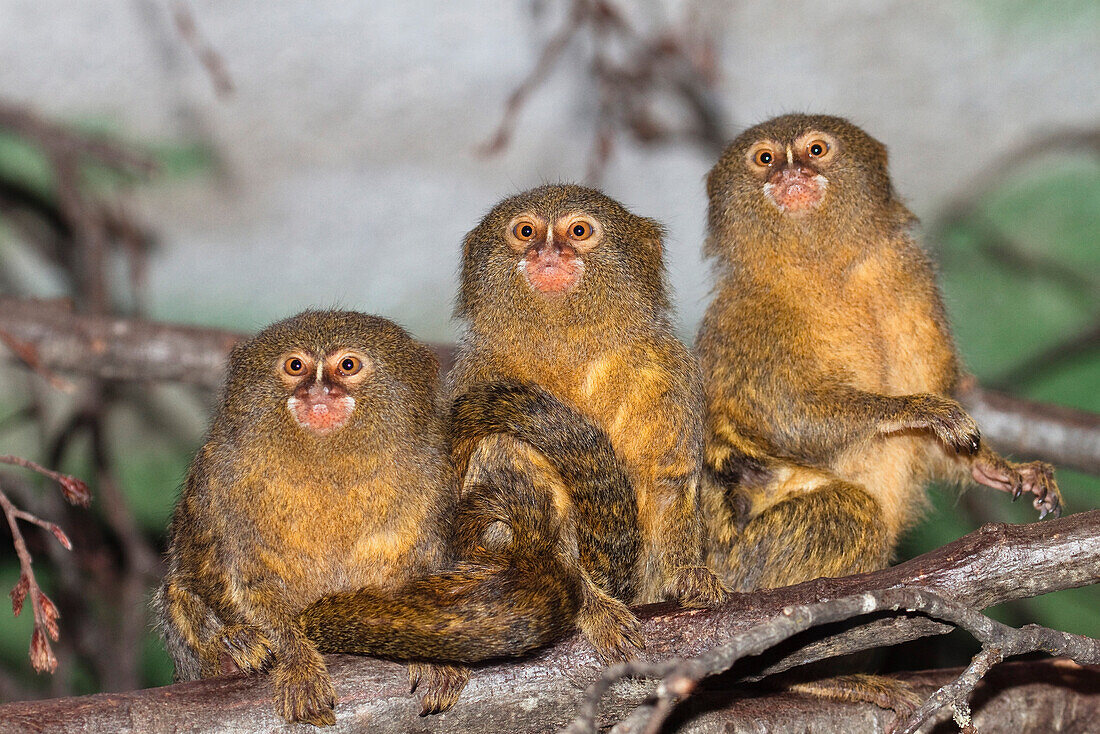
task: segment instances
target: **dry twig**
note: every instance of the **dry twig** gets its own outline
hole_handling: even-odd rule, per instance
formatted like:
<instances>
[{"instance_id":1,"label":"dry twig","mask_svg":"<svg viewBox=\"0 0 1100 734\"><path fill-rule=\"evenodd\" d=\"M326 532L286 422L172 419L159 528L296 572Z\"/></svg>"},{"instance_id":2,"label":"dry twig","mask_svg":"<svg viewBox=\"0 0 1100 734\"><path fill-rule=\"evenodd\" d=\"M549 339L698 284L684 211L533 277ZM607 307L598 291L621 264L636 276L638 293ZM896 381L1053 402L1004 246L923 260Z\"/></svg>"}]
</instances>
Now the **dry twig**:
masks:
<instances>
[{"instance_id":1,"label":"dry twig","mask_svg":"<svg viewBox=\"0 0 1100 734\"><path fill-rule=\"evenodd\" d=\"M57 667L57 661L49 642L59 640L58 609L38 585L32 566L32 558L18 524L19 520L34 524L50 532L66 550L72 550L72 542L59 526L16 507L0 488L0 506L6 517L21 570L20 577L10 594L14 616L20 615L26 596L30 596L34 620L30 651L30 659L35 670L39 672L47 671L53 673ZM71 503L86 507L91 500L87 485L79 479L43 467L32 461L17 456L0 456L0 463L28 468L58 482L66 499Z\"/></svg>"},{"instance_id":2,"label":"dry twig","mask_svg":"<svg viewBox=\"0 0 1100 734\"><path fill-rule=\"evenodd\" d=\"M704 32L681 32L668 26L648 35L635 28L613 0L571 0L562 27L546 42L532 71L510 94L502 119L495 133L479 150L488 156L505 150L515 130L518 115L532 94L543 82L571 44L580 43L580 36L588 36L586 63L592 94L597 99L594 141L587 178L591 181L599 180L613 150L616 134L621 131L644 145L685 139L716 155L726 143L724 116L713 98L717 72L713 43ZM663 120L656 111L659 97L671 97L679 111L678 120Z\"/></svg>"},{"instance_id":3,"label":"dry twig","mask_svg":"<svg viewBox=\"0 0 1100 734\"><path fill-rule=\"evenodd\" d=\"M36 373L48 382L54 388L63 392L70 393L75 392L75 386L70 382L59 377L52 371L42 365L34 346L19 340L0 329L0 341L28 367L31 371Z\"/></svg>"},{"instance_id":4,"label":"dry twig","mask_svg":"<svg viewBox=\"0 0 1100 734\"><path fill-rule=\"evenodd\" d=\"M182 39L199 60L211 80L215 93L220 97L228 97L234 90L234 84L221 55L207 42L200 36L194 16L190 9L184 2L173 2L172 12L175 25Z\"/></svg>"}]
</instances>

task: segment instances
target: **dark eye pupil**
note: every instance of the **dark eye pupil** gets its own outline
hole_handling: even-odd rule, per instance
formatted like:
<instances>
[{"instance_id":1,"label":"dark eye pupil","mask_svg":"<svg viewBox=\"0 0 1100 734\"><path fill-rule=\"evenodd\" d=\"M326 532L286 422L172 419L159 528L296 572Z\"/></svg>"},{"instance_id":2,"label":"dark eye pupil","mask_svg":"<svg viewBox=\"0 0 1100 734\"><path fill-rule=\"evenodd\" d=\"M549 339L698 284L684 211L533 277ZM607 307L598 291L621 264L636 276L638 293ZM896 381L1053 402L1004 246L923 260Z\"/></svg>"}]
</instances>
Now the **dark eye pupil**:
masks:
<instances>
[{"instance_id":1,"label":"dark eye pupil","mask_svg":"<svg viewBox=\"0 0 1100 734\"><path fill-rule=\"evenodd\" d=\"M760 162L766 164L772 162L772 154L764 152L760 154L759 158Z\"/></svg>"},{"instance_id":2,"label":"dark eye pupil","mask_svg":"<svg viewBox=\"0 0 1100 734\"><path fill-rule=\"evenodd\" d=\"M812 146L810 150L811 154L817 156L823 154L823 149L820 144L816 144Z\"/></svg>"},{"instance_id":3,"label":"dark eye pupil","mask_svg":"<svg viewBox=\"0 0 1100 734\"><path fill-rule=\"evenodd\" d=\"M349 371L354 369L355 365L354 360L350 359L345 359L342 363L342 367L345 371Z\"/></svg>"},{"instance_id":4,"label":"dark eye pupil","mask_svg":"<svg viewBox=\"0 0 1100 734\"><path fill-rule=\"evenodd\" d=\"M291 371L297 371L301 370L303 365L301 361L297 359L293 359L290 364Z\"/></svg>"},{"instance_id":5,"label":"dark eye pupil","mask_svg":"<svg viewBox=\"0 0 1100 734\"><path fill-rule=\"evenodd\" d=\"M584 225L576 225L573 230L574 236L580 237L584 235L586 231Z\"/></svg>"},{"instance_id":6,"label":"dark eye pupil","mask_svg":"<svg viewBox=\"0 0 1100 734\"><path fill-rule=\"evenodd\" d=\"M533 229L530 225L525 225L521 227L520 233L524 237L529 237L533 235Z\"/></svg>"}]
</instances>

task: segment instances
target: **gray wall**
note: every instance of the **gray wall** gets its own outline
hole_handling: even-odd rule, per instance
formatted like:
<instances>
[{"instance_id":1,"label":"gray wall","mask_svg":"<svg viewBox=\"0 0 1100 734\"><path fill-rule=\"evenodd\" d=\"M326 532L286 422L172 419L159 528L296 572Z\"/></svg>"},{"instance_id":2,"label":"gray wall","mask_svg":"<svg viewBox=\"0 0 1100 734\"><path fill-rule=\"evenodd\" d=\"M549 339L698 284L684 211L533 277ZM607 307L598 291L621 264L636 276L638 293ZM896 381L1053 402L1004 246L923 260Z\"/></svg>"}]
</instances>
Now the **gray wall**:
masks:
<instances>
[{"instance_id":1,"label":"gray wall","mask_svg":"<svg viewBox=\"0 0 1100 734\"><path fill-rule=\"evenodd\" d=\"M575 45L524 109L511 147L501 157L481 158L475 150L496 128L508 93L524 78L561 17L559 4L515 2L198 1L189 3L202 35L220 53L237 88L231 96L217 99L209 79L172 25L168 4L149 0L0 0L0 95L69 120L107 120L125 135L153 142L208 140L221 160L215 172L142 189L139 209L164 237L151 268L152 311L160 318L252 328L310 305L344 305L397 318L424 338L447 340L455 333L448 321L461 237L498 198L541 182L583 178L592 139L595 95L584 87L583 45ZM1096 3L799 1L677 2L621 3L640 26L696 14L719 40L722 103L735 130L774 114L794 110L827 112L851 117L890 146L896 185L919 215L928 217L1007 151L1040 133L1100 120L1100 14ZM686 145L642 149L628 144L618 148L601 185L633 209L667 224L669 268L685 333L690 333L705 307L708 274L699 257L708 155Z\"/></svg>"}]
</instances>

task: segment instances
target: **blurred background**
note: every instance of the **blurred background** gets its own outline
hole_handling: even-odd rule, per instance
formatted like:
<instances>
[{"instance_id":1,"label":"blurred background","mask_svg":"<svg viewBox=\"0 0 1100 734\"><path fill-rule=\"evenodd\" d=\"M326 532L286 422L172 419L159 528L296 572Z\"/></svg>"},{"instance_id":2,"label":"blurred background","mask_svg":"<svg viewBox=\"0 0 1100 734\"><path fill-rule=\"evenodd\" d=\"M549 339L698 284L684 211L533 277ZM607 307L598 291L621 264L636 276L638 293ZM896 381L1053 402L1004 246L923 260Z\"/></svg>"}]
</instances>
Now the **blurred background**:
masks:
<instances>
[{"instance_id":1,"label":"blurred background","mask_svg":"<svg viewBox=\"0 0 1100 734\"><path fill-rule=\"evenodd\" d=\"M885 1L543 0L374 3L349 0L220 3L165 0L0 0L0 294L72 300L80 310L250 331L309 306L342 306L386 315L432 343L453 343L457 332L450 320L461 238L498 199L542 182L577 181L598 185L633 210L667 225L666 253L682 336L689 342L708 300L708 267L701 259L706 173L727 140L746 126L791 110L847 116L889 146L894 184L922 221L922 240L940 266L944 294L964 361L984 386L1043 401L1100 412L1100 4L1092 0L1034 3L1023 0ZM157 579L168 514L213 402L210 391L168 384L81 382L65 393L19 365L0 366L0 453L25 456L87 479L95 497L90 511L64 507L53 485L5 470L0 485L19 506L61 523L77 546L71 555L34 527L24 528L41 585L62 610L55 675L34 675L26 658L32 619L0 612L0 701L169 683L172 667L149 627L146 596ZM1035 512L990 490L932 490L934 509L905 542L902 558L939 546L989 521L1030 522ZM1002 619L1100 636L1100 591L1095 587L1050 595L995 610ZM967 639L916 643L904 652L908 668L960 664L973 652ZM1100 480L1065 470L1059 476L1069 512L1100 505ZM6 536L0 534L0 589L14 586L20 569Z\"/></svg>"}]
</instances>

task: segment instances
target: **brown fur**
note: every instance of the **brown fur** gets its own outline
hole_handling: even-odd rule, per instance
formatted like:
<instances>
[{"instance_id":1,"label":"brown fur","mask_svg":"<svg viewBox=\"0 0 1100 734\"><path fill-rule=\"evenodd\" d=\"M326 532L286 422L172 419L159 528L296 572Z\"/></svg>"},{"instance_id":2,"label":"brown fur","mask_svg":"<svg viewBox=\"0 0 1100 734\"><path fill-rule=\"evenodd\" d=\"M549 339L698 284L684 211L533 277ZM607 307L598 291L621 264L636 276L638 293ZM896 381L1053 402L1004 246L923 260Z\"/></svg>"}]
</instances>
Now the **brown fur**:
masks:
<instances>
[{"instance_id":1,"label":"brown fur","mask_svg":"<svg viewBox=\"0 0 1100 734\"><path fill-rule=\"evenodd\" d=\"M609 594L633 583L639 542L633 490L618 464L606 435L582 416L536 386L513 383L485 383L457 398L450 414L455 445L472 446L486 436L506 441L512 435L541 450L548 470L567 478L575 511L568 516L555 506L557 489L517 464L480 465L477 472L468 472L453 528L457 566L413 581L390 595L366 588L332 595L312 604L299 617L307 633L324 651L360 653L458 663L517 656L564 634L576 622L604 655L615 656L642 646L637 620ZM598 537L585 531L596 520L608 533Z\"/></svg>"},{"instance_id":2,"label":"brown fur","mask_svg":"<svg viewBox=\"0 0 1100 734\"><path fill-rule=\"evenodd\" d=\"M702 442L702 394L697 362L672 333L662 257L661 228L655 222L634 215L598 191L570 184L539 187L499 203L466 238L457 314L468 327L450 379L456 396L483 384L505 380L537 385L586 417L607 435L634 489L642 547L633 592L619 592L618 605L603 605L624 612L623 604L673 598L694 606L720 601L725 589L703 565L698 493ZM608 536L607 518L581 516L568 482L533 446L512 436L492 436L473 447L455 448L469 463L468 484L484 471L500 465L519 467L552 492L558 509L573 525L590 523L593 536ZM583 261L583 273L570 290L549 295L536 290L520 269L528 255L509 233L515 218L525 217L552 231L565 256ZM586 219L598 233L578 246L576 254L562 243L563 225L577 216ZM596 611L581 620L591 639L602 634L589 628L603 611ZM599 568L589 565L585 572L598 578Z\"/></svg>"},{"instance_id":3,"label":"brown fur","mask_svg":"<svg viewBox=\"0 0 1100 734\"><path fill-rule=\"evenodd\" d=\"M932 477L975 480L1007 490L1032 492L1043 515L1059 508L1059 495L1048 464L1009 464L979 442L978 427L951 395L960 379L958 362L931 264L908 232L916 220L897 198L888 177L886 148L851 123L836 117L786 115L749 129L732 142L708 176L708 236L704 251L714 262L718 284L695 343L703 371L707 406L705 512L711 537L710 555L728 584L742 590L878 568L888 564L900 533L918 518L925 504L923 485ZM790 149L795 167L827 179L819 205L808 210L784 211L765 195L765 181L776 181ZM752 161L762 144L774 152L774 163L766 170ZM821 139L832 141L826 156L810 156L809 143Z\"/></svg>"},{"instance_id":4,"label":"brown fur","mask_svg":"<svg viewBox=\"0 0 1100 734\"><path fill-rule=\"evenodd\" d=\"M522 477L493 475L459 501L455 476L437 407L438 365L430 350L384 319L348 312L308 312L271 326L233 351L222 404L189 473L171 524L167 573L154 601L178 680L188 680L238 669L248 672L271 667L277 711L289 720L333 724L334 691L318 651L359 652L414 661L409 680L422 686L425 713L452 706L469 676L467 670L453 664L522 653L561 635L579 612L581 588L576 570L554 563L561 541L548 498L523 490ZM356 377L326 376L356 400L345 425L321 436L297 424L287 398L298 393L283 368L287 354L340 355L348 348L363 356L364 368ZM502 539L486 551L490 536Z\"/></svg>"},{"instance_id":5,"label":"brown fur","mask_svg":"<svg viewBox=\"0 0 1100 734\"><path fill-rule=\"evenodd\" d=\"M178 680L187 680L221 673L222 636L254 628L265 636L274 660L272 673L277 709L285 718L320 724L333 723L334 692L319 653L293 619L302 608L327 593L365 586L391 590L446 563L446 520L456 501L455 481L446 456L440 421L433 408L437 364L431 352L386 320L347 312L309 312L273 325L233 350L222 404L188 475L169 530L168 571L155 601ZM357 403L345 427L320 437L297 425L286 405L290 392L281 369L283 356L295 349L321 356L347 347L369 356L373 373L349 391Z\"/></svg>"}]
</instances>

